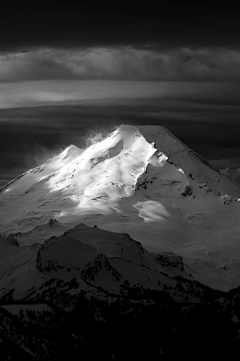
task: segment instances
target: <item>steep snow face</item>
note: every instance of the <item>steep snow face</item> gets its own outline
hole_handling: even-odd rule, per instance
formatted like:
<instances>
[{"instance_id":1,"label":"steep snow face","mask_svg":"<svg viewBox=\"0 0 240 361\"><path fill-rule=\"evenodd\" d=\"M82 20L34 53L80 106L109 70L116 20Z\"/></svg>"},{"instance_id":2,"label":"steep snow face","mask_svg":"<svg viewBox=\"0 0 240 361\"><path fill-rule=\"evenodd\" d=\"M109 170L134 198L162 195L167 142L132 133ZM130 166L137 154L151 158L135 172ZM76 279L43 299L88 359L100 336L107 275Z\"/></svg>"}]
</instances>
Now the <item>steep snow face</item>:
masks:
<instances>
[{"instance_id":1,"label":"steep snow face","mask_svg":"<svg viewBox=\"0 0 240 361\"><path fill-rule=\"evenodd\" d=\"M73 196L73 200L80 200L73 213L78 213L92 208L93 195L99 199L104 197L113 202L117 200L121 197L127 197L131 195L134 189L137 180L140 174L145 170L148 160L156 150L153 145L149 144L135 127L125 126L111 134L110 136L101 142L93 145L88 148L78 157L62 169L49 180L49 185L50 191L56 191L63 188L72 188L71 193ZM99 208L96 202L94 208ZM64 216L63 212L60 216Z\"/></svg>"},{"instance_id":2,"label":"steep snow face","mask_svg":"<svg viewBox=\"0 0 240 361\"><path fill-rule=\"evenodd\" d=\"M56 218L62 223L67 216L71 218L90 212L100 211L105 214L110 213L119 199L132 195L138 178L145 170L149 160L156 150L152 144L148 143L140 133L137 128L129 126L122 126L101 142L95 144L83 151L73 146L68 147L64 152L40 166L25 173L2 189L1 200L3 207L1 232L27 231L39 224L43 223L51 218ZM11 215L8 213L11 208Z\"/></svg>"},{"instance_id":3,"label":"steep snow face","mask_svg":"<svg viewBox=\"0 0 240 361\"><path fill-rule=\"evenodd\" d=\"M155 147L165 153L175 165L184 170L186 175L197 182L202 183L217 193L226 194L230 196L237 197L239 194L239 188L234 184L223 176L219 171L214 168L202 157L184 144L178 139L168 130L162 127L156 126L139 126L138 129L148 142L155 142Z\"/></svg>"}]
</instances>

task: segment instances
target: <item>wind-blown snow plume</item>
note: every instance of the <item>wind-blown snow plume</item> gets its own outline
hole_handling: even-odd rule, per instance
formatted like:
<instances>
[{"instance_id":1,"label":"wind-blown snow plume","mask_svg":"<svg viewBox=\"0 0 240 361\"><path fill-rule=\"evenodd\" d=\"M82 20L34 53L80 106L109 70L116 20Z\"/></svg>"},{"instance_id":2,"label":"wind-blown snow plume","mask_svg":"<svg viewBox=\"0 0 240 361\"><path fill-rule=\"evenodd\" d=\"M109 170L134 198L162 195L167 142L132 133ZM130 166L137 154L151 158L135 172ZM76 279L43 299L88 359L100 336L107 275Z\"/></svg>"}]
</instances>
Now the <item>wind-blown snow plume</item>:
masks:
<instances>
[{"instance_id":1,"label":"wind-blown snow plume","mask_svg":"<svg viewBox=\"0 0 240 361\"><path fill-rule=\"evenodd\" d=\"M84 136L80 138L84 141L84 149L90 147L90 146L100 142L106 138L110 135L110 132L105 129L93 129L95 130L91 130Z\"/></svg>"}]
</instances>

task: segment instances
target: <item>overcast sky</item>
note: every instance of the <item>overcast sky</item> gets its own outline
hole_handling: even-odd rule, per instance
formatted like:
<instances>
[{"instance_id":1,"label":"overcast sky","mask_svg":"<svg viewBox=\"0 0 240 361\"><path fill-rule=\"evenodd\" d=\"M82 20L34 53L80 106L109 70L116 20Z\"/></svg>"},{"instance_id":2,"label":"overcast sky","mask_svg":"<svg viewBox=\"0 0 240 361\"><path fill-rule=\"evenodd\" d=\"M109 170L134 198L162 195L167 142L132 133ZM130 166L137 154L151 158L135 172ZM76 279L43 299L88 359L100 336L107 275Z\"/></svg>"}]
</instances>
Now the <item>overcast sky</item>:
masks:
<instances>
[{"instance_id":1,"label":"overcast sky","mask_svg":"<svg viewBox=\"0 0 240 361\"><path fill-rule=\"evenodd\" d=\"M123 123L140 124L159 124L168 128L185 143L202 155L216 167L240 167L240 146L239 142L240 120L240 30L239 11L228 1L208 2L207 6L201 1L113 1L83 2L60 1L0 0L0 186L20 173L36 165L46 157L53 154L72 142L84 147L84 139L94 133L112 131L115 125Z\"/></svg>"}]
</instances>

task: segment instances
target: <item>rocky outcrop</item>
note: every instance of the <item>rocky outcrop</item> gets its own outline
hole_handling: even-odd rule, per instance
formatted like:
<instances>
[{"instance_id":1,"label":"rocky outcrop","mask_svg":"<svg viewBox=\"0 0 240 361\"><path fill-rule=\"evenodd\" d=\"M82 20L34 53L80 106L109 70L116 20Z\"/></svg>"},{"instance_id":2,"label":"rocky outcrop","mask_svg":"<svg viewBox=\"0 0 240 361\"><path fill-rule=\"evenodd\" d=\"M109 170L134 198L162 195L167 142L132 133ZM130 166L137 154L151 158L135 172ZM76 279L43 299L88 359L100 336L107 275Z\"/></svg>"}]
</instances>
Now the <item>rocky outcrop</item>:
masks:
<instances>
[{"instance_id":1,"label":"rocky outcrop","mask_svg":"<svg viewBox=\"0 0 240 361\"><path fill-rule=\"evenodd\" d=\"M0 247L1 245L6 246L19 246L19 245L16 239L11 236L7 236L5 237L0 234Z\"/></svg>"},{"instance_id":2,"label":"rocky outcrop","mask_svg":"<svg viewBox=\"0 0 240 361\"><path fill-rule=\"evenodd\" d=\"M108 259L105 255L101 254L99 254L95 259L91 261L85 266L81 272L81 278L88 282L96 281L96 280L102 276L106 279L109 278L113 281L120 281L122 278L121 274L113 267L111 265Z\"/></svg>"},{"instance_id":3,"label":"rocky outcrop","mask_svg":"<svg viewBox=\"0 0 240 361\"><path fill-rule=\"evenodd\" d=\"M166 270L170 267L173 267L182 272L185 272L183 259L182 257L171 252L163 252L165 253L160 253L155 255L155 260L156 258L157 263L164 267Z\"/></svg>"}]
</instances>

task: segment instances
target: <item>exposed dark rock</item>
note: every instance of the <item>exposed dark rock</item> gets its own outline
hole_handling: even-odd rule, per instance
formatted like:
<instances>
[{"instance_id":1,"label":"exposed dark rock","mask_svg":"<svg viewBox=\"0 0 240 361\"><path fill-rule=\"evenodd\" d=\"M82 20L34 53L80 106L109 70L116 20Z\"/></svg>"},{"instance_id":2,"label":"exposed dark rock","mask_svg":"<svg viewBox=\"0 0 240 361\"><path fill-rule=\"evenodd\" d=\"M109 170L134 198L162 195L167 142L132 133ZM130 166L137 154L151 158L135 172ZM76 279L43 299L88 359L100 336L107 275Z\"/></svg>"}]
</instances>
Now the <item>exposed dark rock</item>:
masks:
<instances>
[{"instance_id":1,"label":"exposed dark rock","mask_svg":"<svg viewBox=\"0 0 240 361\"><path fill-rule=\"evenodd\" d=\"M193 195L193 190L191 186L186 186L184 190L181 194L186 197L186 196L190 196Z\"/></svg>"},{"instance_id":2,"label":"exposed dark rock","mask_svg":"<svg viewBox=\"0 0 240 361\"><path fill-rule=\"evenodd\" d=\"M95 259L91 261L85 266L81 272L81 278L89 282L94 281L95 281L97 276L98 276L102 273L106 273L111 276L114 281L120 281L122 278L121 274L113 267L111 265L108 259L105 255L101 254L99 254Z\"/></svg>"},{"instance_id":3,"label":"exposed dark rock","mask_svg":"<svg viewBox=\"0 0 240 361\"><path fill-rule=\"evenodd\" d=\"M54 225L55 223L56 225L57 221L56 219L50 219L48 222L49 227L53 227Z\"/></svg>"},{"instance_id":4,"label":"exposed dark rock","mask_svg":"<svg viewBox=\"0 0 240 361\"><path fill-rule=\"evenodd\" d=\"M155 257L156 261L165 268L172 267L174 267L178 269L183 272L184 270L184 264L183 259L182 257L171 252L166 252L162 253L158 253Z\"/></svg>"}]
</instances>

